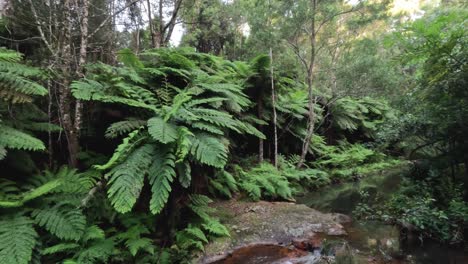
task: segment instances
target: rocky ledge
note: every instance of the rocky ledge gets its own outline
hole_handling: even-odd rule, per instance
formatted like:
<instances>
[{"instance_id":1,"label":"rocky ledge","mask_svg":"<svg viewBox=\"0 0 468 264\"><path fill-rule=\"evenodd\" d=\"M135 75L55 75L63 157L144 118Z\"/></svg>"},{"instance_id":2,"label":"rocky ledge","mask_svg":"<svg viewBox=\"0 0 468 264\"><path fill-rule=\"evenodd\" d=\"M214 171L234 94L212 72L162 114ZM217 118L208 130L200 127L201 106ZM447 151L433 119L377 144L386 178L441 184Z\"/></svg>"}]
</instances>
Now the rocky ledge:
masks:
<instances>
[{"instance_id":1,"label":"rocky ledge","mask_svg":"<svg viewBox=\"0 0 468 264\"><path fill-rule=\"evenodd\" d=\"M264 201L256 202L244 202L232 200L230 201L217 202L212 205L217 209L217 215L230 231L231 237L217 239L206 246L204 255L200 256L196 262L201 263L211 263L224 258L237 249L248 246L265 244L286 246L291 245L299 249L305 249L316 246L318 234L333 236L347 235L342 224L352 220L348 217L340 214L326 214L310 208L304 205L285 202L268 202Z\"/></svg>"}]
</instances>

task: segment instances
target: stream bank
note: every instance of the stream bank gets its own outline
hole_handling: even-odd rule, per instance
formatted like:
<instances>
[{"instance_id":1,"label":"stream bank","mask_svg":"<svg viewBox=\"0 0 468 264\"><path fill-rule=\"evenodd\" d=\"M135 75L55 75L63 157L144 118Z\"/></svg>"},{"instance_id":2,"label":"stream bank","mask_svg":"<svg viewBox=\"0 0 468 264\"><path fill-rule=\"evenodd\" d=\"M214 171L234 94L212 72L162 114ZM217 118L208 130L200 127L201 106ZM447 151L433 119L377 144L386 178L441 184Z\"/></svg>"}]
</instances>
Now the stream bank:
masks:
<instances>
[{"instance_id":1,"label":"stream bank","mask_svg":"<svg viewBox=\"0 0 468 264\"><path fill-rule=\"evenodd\" d=\"M233 201L217 202L213 206L218 209L218 218L230 229L231 237L218 239L208 245L204 255L198 259L198 263L214 263L218 264L247 263L305 264L326 263L356 264L360 263L421 264L468 264L468 254L462 249L450 248L431 241L426 241L422 244L418 238L408 241L401 241L399 228L376 221L364 221L352 219L349 216L361 200L360 193L366 192L371 196L385 199L398 189L402 173L401 169L373 174L358 181L329 186L314 192L309 193L297 198L297 204L278 202L251 202Z\"/></svg>"}]
</instances>

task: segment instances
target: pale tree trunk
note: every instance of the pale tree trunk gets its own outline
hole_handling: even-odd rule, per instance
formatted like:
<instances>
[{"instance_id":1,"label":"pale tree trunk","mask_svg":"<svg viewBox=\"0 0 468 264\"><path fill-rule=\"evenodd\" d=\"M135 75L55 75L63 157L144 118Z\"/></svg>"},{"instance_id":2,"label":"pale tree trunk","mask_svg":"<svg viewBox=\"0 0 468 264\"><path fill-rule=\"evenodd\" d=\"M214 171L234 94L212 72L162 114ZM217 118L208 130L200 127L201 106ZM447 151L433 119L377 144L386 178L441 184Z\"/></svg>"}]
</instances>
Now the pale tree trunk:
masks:
<instances>
[{"instance_id":1,"label":"pale tree trunk","mask_svg":"<svg viewBox=\"0 0 468 264\"><path fill-rule=\"evenodd\" d=\"M306 135L304 139L300 159L297 165L297 168L301 168L305 161L306 156L309 150L310 141L312 139L315 126L315 120L316 118L314 110L315 106L315 99L313 91L314 79L314 71L316 51L316 39L315 20L317 8L317 0L311 0L312 12L313 12L310 30L310 49L311 47L310 55L310 59L309 64L307 68L307 77L308 99L308 123Z\"/></svg>"},{"instance_id":2,"label":"pale tree trunk","mask_svg":"<svg viewBox=\"0 0 468 264\"><path fill-rule=\"evenodd\" d=\"M263 92L261 91L258 96L257 103L258 118L262 120L263 116L263 101L262 103ZM259 155L258 157L259 163L263 162L264 158L264 140L260 138L259 141ZM259 129L262 133L263 131L262 125L260 125Z\"/></svg>"},{"instance_id":3,"label":"pale tree trunk","mask_svg":"<svg viewBox=\"0 0 468 264\"><path fill-rule=\"evenodd\" d=\"M70 166L75 167L77 166L77 155L79 151L79 146L78 137L73 122L71 109L72 99L70 87L72 75L70 70L73 62L72 58L71 41L72 20L71 15L71 5L70 0L64 0L64 17L63 40L61 56L61 63L63 78L62 86L60 89L59 104L59 108L62 118L62 123L67 140L69 153L69 162Z\"/></svg>"},{"instance_id":4,"label":"pale tree trunk","mask_svg":"<svg viewBox=\"0 0 468 264\"><path fill-rule=\"evenodd\" d=\"M277 121L276 104L276 100L275 89L273 71L273 54L272 49L270 46L270 51L269 53L270 57L270 61L271 87L271 95L272 103L273 117L274 137L274 148L273 159L273 163L276 168L278 167L278 148L277 127Z\"/></svg>"},{"instance_id":5,"label":"pale tree trunk","mask_svg":"<svg viewBox=\"0 0 468 264\"><path fill-rule=\"evenodd\" d=\"M150 0L147 0L148 12L148 19L149 27L151 38L152 49L156 47L156 44L155 35L153 22L151 10L151 5ZM160 5L161 7L161 2Z\"/></svg>"},{"instance_id":6,"label":"pale tree trunk","mask_svg":"<svg viewBox=\"0 0 468 264\"><path fill-rule=\"evenodd\" d=\"M78 77L83 78L84 76L84 66L87 60L88 36L88 26L89 8L89 4L88 0L82 0L81 6L82 10L80 27L81 31L81 35L79 57L79 61L78 65L77 72ZM77 134L77 137L79 137L82 121L82 112L83 104L80 100L76 100L75 109L75 113L74 128ZM77 0L76 4L76 8L80 7Z\"/></svg>"}]
</instances>

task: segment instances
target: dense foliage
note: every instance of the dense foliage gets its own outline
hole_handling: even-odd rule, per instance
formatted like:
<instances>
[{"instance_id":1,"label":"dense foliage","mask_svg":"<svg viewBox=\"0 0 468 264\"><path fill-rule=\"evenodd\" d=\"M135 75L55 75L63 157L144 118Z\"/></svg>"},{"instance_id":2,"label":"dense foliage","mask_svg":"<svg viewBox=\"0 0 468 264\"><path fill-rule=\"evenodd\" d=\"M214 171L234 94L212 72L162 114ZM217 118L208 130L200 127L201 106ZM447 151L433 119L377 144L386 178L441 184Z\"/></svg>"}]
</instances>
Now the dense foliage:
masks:
<instances>
[{"instance_id":1,"label":"dense foliage","mask_svg":"<svg viewBox=\"0 0 468 264\"><path fill-rule=\"evenodd\" d=\"M8 0L5 11L0 10L0 44L9 48L0 49L0 263L190 263L212 239L230 236L230 230L217 218L211 203L219 199L293 201L296 195L345 181L353 181L396 165L411 164L412 169L405 177L400 189L385 201L377 197L372 206L360 205L355 215L381 220L445 243L459 244L465 242L468 219L467 193L468 173L467 15L465 6L455 3L434 10L429 4L421 18L387 13L389 1L348 1L290 0L184 1L112 1L49 1L41 7L38 1ZM171 35L177 24L183 24L185 29L180 47L171 47ZM126 20L123 31L115 25Z\"/></svg>"}]
</instances>

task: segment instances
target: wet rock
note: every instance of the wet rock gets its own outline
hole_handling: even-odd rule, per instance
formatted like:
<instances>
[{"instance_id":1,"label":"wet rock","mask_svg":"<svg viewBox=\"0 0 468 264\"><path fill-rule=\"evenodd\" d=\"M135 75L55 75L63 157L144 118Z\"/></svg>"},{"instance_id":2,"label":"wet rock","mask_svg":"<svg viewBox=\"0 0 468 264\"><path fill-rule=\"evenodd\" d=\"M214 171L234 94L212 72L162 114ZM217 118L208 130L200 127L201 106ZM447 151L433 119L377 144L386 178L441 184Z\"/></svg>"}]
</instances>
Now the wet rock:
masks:
<instances>
[{"instance_id":1,"label":"wet rock","mask_svg":"<svg viewBox=\"0 0 468 264\"><path fill-rule=\"evenodd\" d=\"M342 225L335 219L334 215L322 213L303 205L285 202L243 202L230 200L216 203L211 205L217 209L217 216L224 225L230 230L231 238L219 238L208 244L205 248L205 254L196 261L199 263L211 263L207 261L210 257L231 252L235 249L247 245L262 243L268 243L286 245L291 245L295 241L299 248L316 248L321 242L317 239L313 240L315 234L322 233L329 235L344 235L346 233Z\"/></svg>"},{"instance_id":2,"label":"wet rock","mask_svg":"<svg viewBox=\"0 0 468 264\"><path fill-rule=\"evenodd\" d=\"M350 216L343 214L337 213L333 213L333 219L337 222L341 224L347 224L352 222L352 218Z\"/></svg>"}]
</instances>

